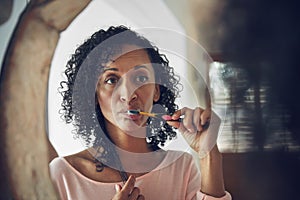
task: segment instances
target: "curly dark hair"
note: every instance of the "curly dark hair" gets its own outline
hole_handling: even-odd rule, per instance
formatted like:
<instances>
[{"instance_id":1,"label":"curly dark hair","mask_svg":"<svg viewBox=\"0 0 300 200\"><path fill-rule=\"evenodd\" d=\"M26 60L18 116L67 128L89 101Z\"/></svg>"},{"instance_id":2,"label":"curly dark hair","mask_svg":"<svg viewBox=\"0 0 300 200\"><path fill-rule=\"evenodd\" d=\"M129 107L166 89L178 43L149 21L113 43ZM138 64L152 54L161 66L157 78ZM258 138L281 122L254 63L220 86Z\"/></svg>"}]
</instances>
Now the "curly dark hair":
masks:
<instances>
[{"instance_id":1,"label":"curly dark hair","mask_svg":"<svg viewBox=\"0 0 300 200\"><path fill-rule=\"evenodd\" d=\"M105 127L104 118L102 114L101 109L96 98L95 89L97 82L103 68L103 63L107 63L114 54L125 44L134 45L146 50L155 71L155 80L160 88L160 99L154 103L160 106L153 106L153 112L162 112L168 114L172 114L179 108L174 102L180 91L179 77L174 74L173 68L169 66L169 62L164 54L160 54L158 48L153 45L145 38L139 35L135 32L124 26L112 27L105 30L100 30L95 33L81 45L77 49L68 62L66 68L65 73L67 80L60 83L59 91L63 97L62 108L60 111L61 117L68 123L73 122L76 128L73 132L75 137L83 139L86 145L100 146L107 147L106 143L110 143ZM147 142L151 145L153 149L159 149L159 145L163 146L168 139L170 140L177 136L174 129L162 120L149 118L147 122Z\"/></svg>"}]
</instances>

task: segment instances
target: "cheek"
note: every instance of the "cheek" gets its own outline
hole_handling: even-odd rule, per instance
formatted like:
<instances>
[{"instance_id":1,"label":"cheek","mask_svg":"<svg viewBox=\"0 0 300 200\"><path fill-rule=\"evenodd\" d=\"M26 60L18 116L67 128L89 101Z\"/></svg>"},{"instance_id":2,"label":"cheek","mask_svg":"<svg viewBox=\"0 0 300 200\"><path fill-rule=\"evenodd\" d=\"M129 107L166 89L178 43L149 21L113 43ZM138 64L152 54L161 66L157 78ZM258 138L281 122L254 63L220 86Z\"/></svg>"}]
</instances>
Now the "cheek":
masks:
<instances>
[{"instance_id":1,"label":"cheek","mask_svg":"<svg viewBox=\"0 0 300 200\"><path fill-rule=\"evenodd\" d=\"M110 109L111 105L111 92L106 91L101 89L98 93L97 91L98 104L99 102L102 112L106 110L112 110Z\"/></svg>"},{"instance_id":2,"label":"cheek","mask_svg":"<svg viewBox=\"0 0 300 200\"><path fill-rule=\"evenodd\" d=\"M139 95L141 100L143 101L144 105L152 106L151 105L153 104L154 94L155 89L154 85L146 85L142 87L141 87L139 91Z\"/></svg>"},{"instance_id":3,"label":"cheek","mask_svg":"<svg viewBox=\"0 0 300 200\"><path fill-rule=\"evenodd\" d=\"M101 110L103 115L106 119L111 121L114 117L115 111L117 111L120 109L120 105L118 101L118 96L115 90L106 89L104 88L100 88L99 92L97 92L98 103L99 103Z\"/></svg>"}]
</instances>

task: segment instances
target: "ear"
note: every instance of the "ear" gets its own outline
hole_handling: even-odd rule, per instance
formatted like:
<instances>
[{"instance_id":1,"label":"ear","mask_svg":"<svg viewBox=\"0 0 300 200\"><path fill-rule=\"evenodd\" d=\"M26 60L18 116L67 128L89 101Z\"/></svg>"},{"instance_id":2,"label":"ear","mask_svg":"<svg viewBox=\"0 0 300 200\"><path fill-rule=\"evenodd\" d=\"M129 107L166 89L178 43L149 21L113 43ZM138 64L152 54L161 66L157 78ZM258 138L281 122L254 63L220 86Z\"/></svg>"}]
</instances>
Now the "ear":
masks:
<instances>
[{"instance_id":1,"label":"ear","mask_svg":"<svg viewBox=\"0 0 300 200\"><path fill-rule=\"evenodd\" d=\"M160 98L160 88L158 84L155 84L155 89L153 99L154 102L157 102Z\"/></svg>"}]
</instances>

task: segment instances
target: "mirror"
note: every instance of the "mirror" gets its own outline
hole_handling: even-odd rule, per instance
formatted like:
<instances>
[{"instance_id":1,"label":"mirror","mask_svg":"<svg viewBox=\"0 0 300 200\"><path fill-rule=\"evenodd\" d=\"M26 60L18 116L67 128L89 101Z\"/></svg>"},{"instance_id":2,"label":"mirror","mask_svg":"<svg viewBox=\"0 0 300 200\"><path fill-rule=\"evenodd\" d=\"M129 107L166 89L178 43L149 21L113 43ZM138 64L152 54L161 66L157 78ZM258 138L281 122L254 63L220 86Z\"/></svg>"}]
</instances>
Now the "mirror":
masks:
<instances>
[{"instance_id":1,"label":"mirror","mask_svg":"<svg viewBox=\"0 0 300 200\"><path fill-rule=\"evenodd\" d=\"M157 15L152 15L152 11L147 2L123 2L111 1L107 2L103 1L93 1L89 5L71 24L66 30L61 33L52 62L49 79L48 106L48 116L49 138L59 156L64 156L76 153L86 148L80 139L74 139L72 132L75 128L71 125L66 125L64 121L60 118L59 111L61 107L62 98L58 91L60 81L65 80L63 73L68 60L75 50L78 45L82 43L93 33L100 29L105 29L112 25L126 25L153 42L170 61L170 66L174 66L176 74L180 76L181 81L184 90L180 93L181 97L177 100L181 108L185 106L193 108L197 106L206 107L207 103L206 84L208 76L208 69L212 61L211 59L202 47L186 35L185 29L174 16L163 1L151 2L151 8L163 10L167 12L161 12ZM187 147L183 139L179 137L176 141L169 144L168 148L172 148L186 149ZM222 116L225 110L220 110ZM166 35L169 37L160 37ZM151 16L151 21L148 17Z\"/></svg>"}]
</instances>

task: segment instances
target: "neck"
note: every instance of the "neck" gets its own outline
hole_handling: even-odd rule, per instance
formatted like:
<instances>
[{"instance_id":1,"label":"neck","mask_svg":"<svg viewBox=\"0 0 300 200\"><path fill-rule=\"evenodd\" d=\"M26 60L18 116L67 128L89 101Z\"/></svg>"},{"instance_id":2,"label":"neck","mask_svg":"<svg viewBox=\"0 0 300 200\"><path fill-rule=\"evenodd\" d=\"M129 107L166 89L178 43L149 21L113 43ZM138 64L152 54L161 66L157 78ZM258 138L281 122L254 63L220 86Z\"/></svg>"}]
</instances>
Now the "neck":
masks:
<instances>
[{"instance_id":1,"label":"neck","mask_svg":"<svg viewBox=\"0 0 300 200\"><path fill-rule=\"evenodd\" d=\"M137 129L132 132L126 132L117 127L109 122L106 122L106 129L110 138L115 145L124 150L127 151L135 153L146 153L152 151L148 144L147 143L145 138L146 136L146 129L145 127L141 127Z\"/></svg>"}]
</instances>

